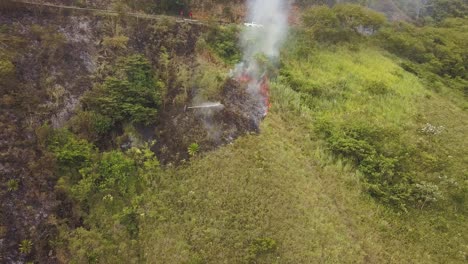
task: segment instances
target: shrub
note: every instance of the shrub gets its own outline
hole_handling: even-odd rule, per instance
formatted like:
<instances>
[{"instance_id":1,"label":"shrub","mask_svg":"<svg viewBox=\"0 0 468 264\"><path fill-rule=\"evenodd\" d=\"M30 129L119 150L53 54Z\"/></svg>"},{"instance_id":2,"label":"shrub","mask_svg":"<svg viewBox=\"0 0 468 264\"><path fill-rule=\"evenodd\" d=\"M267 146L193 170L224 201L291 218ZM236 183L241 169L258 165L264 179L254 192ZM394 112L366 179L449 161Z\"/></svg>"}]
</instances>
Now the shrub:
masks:
<instances>
[{"instance_id":1,"label":"shrub","mask_svg":"<svg viewBox=\"0 0 468 264\"><path fill-rule=\"evenodd\" d=\"M380 95L380 96L388 94L392 92L392 91L388 86L387 84L381 81L369 81L365 86L365 90L367 90L370 94L375 95Z\"/></svg>"},{"instance_id":2,"label":"shrub","mask_svg":"<svg viewBox=\"0 0 468 264\"><path fill-rule=\"evenodd\" d=\"M438 190L432 185L423 182L418 183L413 174L409 172L413 166L411 162L421 162L419 156L415 155L416 161L408 161L407 155L412 151L398 143L400 136L398 130L390 128L378 128L371 124L362 123L357 121L340 124L333 123L326 120L322 120L316 124L317 131L323 135L331 152L335 155L353 160L357 168L364 176L365 186L368 193L373 197L383 203L398 209L405 211L408 205L415 205L424 204L437 201Z\"/></svg>"},{"instance_id":3,"label":"shrub","mask_svg":"<svg viewBox=\"0 0 468 264\"><path fill-rule=\"evenodd\" d=\"M448 17L466 17L468 10L468 3L463 0L428 0L427 7L425 11L426 15L429 15L435 19L440 21Z\"/></svg>"},{"instance_id":4,"label":"shrub","mask_svg":"<svg viewBox=\"0 0 468 264\"><path fill-rule=\"evenodd\" d=\"M240 49L237 43L238 36L239 32L237 27L233 26L223 26L211 25L210 29L205 37L206 41L209 46L225 63L232 64L238 63L240 61L241 55Z\"/></svg>"},{"instance_id":5,"label":"shrub","mask_svg":"<svg viewBox=\"0 0 468 264\"><path fill-rule=\"evenodd\" d=\"M392 207L398 210L407 212L407 206L411 193L411 188L412 186L406 183L390 184L382 183L374 184L365 182L365 184L367 191L372 197L376 199L382 203Z\"/></svg>"},{"instance_id":6,"label":"shrub","mask_svg":"<svg viewBox=\"0 0 468 264\"><path fill-rule=\"evenodd\" d=\"M32 241L28 239L24 239L26 240L22 240L19 245L19 250L21 254L26 254L26 255L31 253L33 245Z\"/></svg>"},{"instance_id":7,"label":"shrub","mask_svg":"<svg viewBox=\"0 0 468 264\"><path fill-rule=\"evenodd\" d=\"M129 38L125 36L119 35L121 36L108 37L104 37L102 43L104 47L113 50L126 49Z\"/></svg>"},{"instance_id":8,"label":"shrub","mask_svg":"<svg viewBox=\"0 0 468 264\"><path fill-rule=\"evenodd\" d=\"M81 227L73 231L70 238L70 243L69 247L74 259L79 263L98 263L102 260L110 261L110 259L117 261L115 254L116 249L117 251L117 246L113 244L107 239L101 233L96 230L87 230Z\"/></svg>"},{"instance_id":9,"label":"shrub","mask_svg":"<svg viewBox=\"0 0 468 264\"><path fill-rule=\"evenodd\" d=\"M412 189L411 199L415 202L421 205L420 209L423 209L425 205L430 203L434 203L441 199L442 195L440 191L438 186L434 184L422 181L423 182L417 183L415 184L413 190Z\"/></svg>"},{"instance_id":10,"label":"shrub","mask_svg":"<svg viewBox=\"0 0 468 264\"><path fill-rule=\"evenodd\" d=\"M192 157L196 155L199 151L200 148L198 144L196 143L192 143L188 148L188 154Z\"/></svg>"},{"instance_id":11,"label":"shrub","mask_svg":"<svg viewBox=\"0 0 468 264\"><path fill-rule=\"evenodd\" d=\"M331 8L324 6L313 7L305 12L302 19L309 33L318 41L335 43L351 41L353 39L362 35L367 35L372 34L385 24L386 19L384 15L373 11L367 8L358 5L348 4L339 4Z\"/></svg>"},{"instance_id":12,"label":"shrub","mask_svg":"<svg viewBox=\"0 0 468 264\"><path fill-rule=\"evenodd\" d=\"M14 179L11 179L7 181L7 190L10 192L18 190L19 186L19 184L18 180Z\"/></svg>"},{"instance_id":13,"label":"shrub","mask_svg":"<svg viewBox=\"0 0 468 264\"><path fill-rule=\"evenodd\" d=\"M114 73L115 77L107 77L103 83L98 85L84 96L83 101L85 110L94 112L111 119L114 124L123 121L148 125L156 122L157 110L161 102L161 90L154 78L150 63L146 58L141 55L133 55L118 59L116 70L115 68Z\"/></svg>"},{"instance_id":14,"label":"shrub","mask_svg":"<svg viewBox=\"0 0 468 264\"><path fill-rule=\"evenodd\" d=\"M94 152L94 146L89 143L85 140L76 138L72 133L64 129L49 132L52 133L47 137L46 142L48 149L54 153L58 162L60 166L70 168L79 168L83 166L92 159L90 158Z\"/></svg>"},{"instance_id":15,"label":"shrub","mask_svg":"<svg viewBox=\"0 0 468 264\"><path fill-rule=\"evenodd\" d=\"M461 186L450 193L451 198L459 209L461 211L464 213L468 213L468 205L467 207L468 199L468 182L465 181L465 183L461 185Z\"/></svg>"},{"instance_id":16,"label":"shrub","mask_svg":"<svg viewBox=\"0 0 468 264\"><path fill-rule=\"evenodd\" d=\"M123 209L122 213L120 215L120 224L124 225L126 227L127 231L132 238L137 238L139 231L138 220L138 216L137 211L132 208L128 207Z\"/></svg>"},{"instance_id":17,"label":"shrub","mask_svg":"<svg viewBox=\"0 0 468 264\"><path fill-rule=\"evenodd\" d=\"M99 160L90 166L79 171L82 176L82 180L75 186L72 189L73 194L80 200L85 200L89 199L91 195L97 195L101 198L105 194L111 194L115 197L125 197L134 194L136 187L136 177L137 169L134 161L126 156L121 152L117 151L111 151L103 154Z\"/></svg>"},{"instance_id":18,"label":"shrub","mask_svg":"<svg viewBox=\"0 0 468 264\"><path fill-rule=\"evenodd\" d=\"M108 133L112 127L113 123L111 118L95 112L93 111L81 111L74 116L69 122L69 126L72 132L85 139L91 142L95 142Z\"/></svg>"},{"instance_id":19,"label":"shrub","mask_svg":"<svg viewBox=\"0 0 468 264\"><path fill-rule=\"evenodd\" d=\"M304 24L307 28L308 33L312 35L314 39L319 40L317 41L336 43L342 41L349 41L349 34L343 31L339 26L339 22L335 12L327 6L318 6L320 7L311 8L305 12L302 18Z\"/></svg>"},{"instance_id":20,"label":"shrub","mask_svg":"<svg viewBox=\"0 0 468 264\"><path fill-rule=\"evenodd\" d=\"M367 8L358 5L348 4L338 4L333 8L339 21L341 25L346 27L356 32L359 32L361 28L369 29L372 32L374 32L380 28L387 21L384 15Z\"/></svg>"},{"instance_id":21,"label":"shrub","mask_svg":"<svg viewBox=\"0 0 468 264\"><path fill-rule=\"evenodd\" d=\"M252 260L262 255L264 255L276 251L277 247L277 243L274 239L270 238L257 238L251 242L249 249L248 248L249 255Z\"/></svg>"},{"instance_id":22,"label":"shrub","mask_svg":"<svg viewBox=\"0 0 468 264\"><path fill-rule=\"evenodd\" d=\"M380 31L376 38L380 45L391 52L397 55L410 60L416 64L404 63L403 67L407 70L413 73L421 73L425 71L436 74L447 79L451 78L454 79L458 78L466 80L468 78L467 71L468 63L467 59L466 32L460 30L461 26L456 22L451 22L435 27L417 27L411 24L403 22L398 22ZM465 22L466 25L466 20L458 19ZM461 83L461 80L456 81ZM448 86L454 86L453 84Z\"/></svg>"},{"instance_id":23,"label":"shrub","mask_svg":"<svg viewBox=\"0 0 468 264\"><path fill-rule=\"evenodd\" d=\"M195 70L194 85L198 88L197 95L200 96L206 100L219 100L220 95L222 91L225 80L224 73L219 67L216 67L211 64L202 61L199 67Z\"/></svg>"},{"instance_id":24,"label":"shrub","mask_svg":"<svg viewBox=\"0 0 468 264\"><path fill-rule=\"evenodd\" d=\"M11 61L2 59L1 61L0 59L0 81L5 81L13 76L13 75L15 71L15 67Z\"/></svg>"},{"instance_id":25,"label":"shrub","mask_svg":"<svg viewBox=\"0 0 468 264\"><path fill-rule=\"evenodd\" d=\"M356 139L342 135L335 134L326 140L327 141L332 152L338 155L350 158L358 162L362 161L364 159L370 155L375 154L375 149L365 140Z\"/></svg>"}]
</instances>

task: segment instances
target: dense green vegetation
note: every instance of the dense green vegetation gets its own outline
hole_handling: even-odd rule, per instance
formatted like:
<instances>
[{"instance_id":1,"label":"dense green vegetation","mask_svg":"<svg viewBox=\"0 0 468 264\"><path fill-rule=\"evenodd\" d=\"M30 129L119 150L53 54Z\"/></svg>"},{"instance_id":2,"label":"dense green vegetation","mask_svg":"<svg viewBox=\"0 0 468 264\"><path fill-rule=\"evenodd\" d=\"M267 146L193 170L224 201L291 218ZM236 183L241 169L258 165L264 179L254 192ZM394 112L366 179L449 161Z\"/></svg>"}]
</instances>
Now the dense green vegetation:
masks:
<instances>
[{"instance_id":1,"label":"dense green vegetation","mask_svg":"<svg viewBox=\"0 0 468 264\"><path fill-rule=\"evenodd\" d=\"M443 173L448 162L444 154L436 155L436 148L427 144L402 143L405 132L412 128L411 122L405 118L416 115L417 112L398 112L411 109L411 105L401 105L411 93L424 94L420 84L405 77L402 71L380 58L373 66L373 61L379 55L368 52L357 52L358 63L341 63L340 70L350 75L352 79L340 76L338 72L317 72L311 70L316 63L315 57L310 58L310 49L305 42L298 45L295 58L307 56L310 63L293 60L291 66L283 68L285 81L301 94L302 100L317 111L324 112L323 117L317 119L317 129L323 136L333 154L351 159L365 176L367 188L371 195L385 202L404 209L408 203L421 204L438 200L440 195L438 187L427 181L427 174ZM467 80L466 43L468 36L460 31L460 26L453 22L452 27L439 26L419 28L402 22L384 28L374 38L367 37L369 41L385 48L408 61L403 63L404 69L430 80L438 80L431 85L440 85L442 89L447 89L443 83L449 84L451 89L465 89ZM311 9L303 19L309 29L298 35L305 35L305 39L311 36L321 42L345 43L359 50L363 48L353 43L353 39L345 34L354 32L354 38L365 42L364 37L354 30L357 26L375 28L384 23L377 15L360 15L372 11L349 5L337 5L332 9L321 7ZM363 104L368 100L378 100L382 106L377 109L360 110L353 118L354 103ZM327 67L328 56L323 52L318 57L321 67ZM323 99L333 100L338 109L328 110L329 102ZM443 128L436 129L431 132L437 136L442 132ZM394 104L400 104L399 108L391 109ZM351 106L348 106L350 99L355 99ZM346 113L346 118L340 118L341 113ZM373 118L384 119L370 122ZM347 52L341 55L347 59ZM339 22L339 17L343 17L343 22ZM369 65L369 69L359 64ZM454 92L461 95L462 90ZM343 53L340 49L334 53ZM379 68L382 72L376 76ZM354 95L359 90L358 98ZM399 80L404 77L405 83ZM345 18L352 15L353 19ZM462 173L457 178L462 179ZM463 188L458 192L464 192Z\"/></svg>"},{"instance_id":2,"label":"dense green vegetation","mask_svg":"<svg viewBox=\"0 0 468 264\"><path fill-rule=\"evenodd\" d=\"M238 44L239 28L236 26L220 26L216 25L210 25L210 29L211 28L204 38L205 41L212 50L214 54L221 58L225 63L233 65L239 62L241 58L241 53Z\"/></svg>"},{"instance_id":3,"label":"dense green vegetation","mask_svg":"<svg viewBox=\"0 0 468 264\"><path fill-rule=\"evenodd\" d=\"M262 129L262 135L243 138L232 146L193 160L191 164L177 168L158 169L157 162L146 149L104 153L89 166L80 170L81 179L71 190L89 209L86 228L73 231L70 249L78 259L112 263L112 259L158 261L176 263L214 263L222 259L229 262L266 263L360 261L364 259L376 262L392 259L397 262L465 261L463 245L465 240L467 191L465 163L466 112L450 101L459 101L436 93L445 90L451 91L447 96L458 94L466 79L465 36L456 21L420 28L407 24L387 25L382 16L369 10L350 5L339 5L331 9L322 6L311 10L304 16L305 28L297 30L291 40L294 48L283 54L282 68L274 87L275 108ZM205 39L214 54L229 63L236 61L233 30L223 28L209 32ZM152 170L138 169L139 151L149 160ZM131 181L140 177L145 178L148 185L137 186ZM193 144L187 150L194 157L200 146ZM431 77L438 80L439 90L428 85ZM111 223L119 225L118 231L109 232ZM363 35L362 30L369 30L378 34ZM451 238L445 243L440 240L441 235ZM89 245L99 245L97 250L90 250ZM126 247L125 254L118 254L121 247ZM118 206L102 207L109 202ZM287 228L287 223L295 225L293 229ZM334 46L324 48L330 41ZM364 193L375 199L369 201ZM380 49L386 49L398 58Z\"/></svg>"},{"instance_id":4,"label":"dense green vegetation","mask_svg":"<svg viewBox=\"0 0 468 264\"><path fill-rule=\"evenodd\" d=\"M153 76L151 66L146 58L140 55L135 55L119 59L115 67L115 71L111 73L112 77L107 77L103 83L94 89L84 97L83 101L85 105L85 109L96 112L95 128L97 132L105 131L108 127L108 122L99 116L106 117L113 123L125 121L127 122L142 123L148 125L156 121L157 109L161 102L161 87L157 87L157 83Z\"/></svg>"},{"instance_id":5,"label":"dense green vegetation","mask_svg":"<svg viewBox=\"0 0 468 264\"><path fill-rule=\"evenodd\" d=\"M348 4L341 4L330 8L326 6L320 6L310 9L304 14L303 21L310 36L321 42L325 42L336 43L346 41L356 41L361 37L362 31L367 31L371 34L380 28L384 24L386 20L384 16L369 9L360 7L360 6Z\"/></svg>"},{"instance_id":6,"label":"dense green vegetation","mask_svg":"<svg viewBox=\"0 0 468 264\"><path fill-rule=\"evenodd\" d=\"M154 152L156 143L139 140L124 141L123 136L139 137L136 127L151 128L161 120L164 107L171 104L180 109L190 101L193 91L205 99L221 100L226 73L241 57L237 42L239 27L210 25L192 43L194 53L178 57L176 48L170 49L192 28L175 26L166 21L153 25L149 29L165 37L164 41L149 39L157 52L148 52L149 48L138 48L138 52L126 48L133 39L125 36L125 20L119 26L122 33L103 38L104 65L93 80L93 87L80 98L81 107L62 128L53 128L46 123L35 128L36 150L47 158L27 166L45 174L54 171L49 180L55 193L67 207L64 214L48 218L48 223L57 227L56 234L47 241L60 261L75 263L449 263L465 263L468 259L468 176L467 172L468 142L467 137L468 37L466 7L462 2L440 0L431 5L446 12L433 11L417 23L388 22L383 15L358 5L318 6L304 11L302 24L293 28L281 58L279 72L271 82L272 109L262 124L260 133L244 135L228 145L207 153L199 142L180 142L189 157L174 165L170 163L161 165ZM63 54L64 36L39 26L32 29L43 46L42 61L58 60ZM13 52L0 59L0 88L4 89L9 81L17 85ZM35 243L25 236L17 247L21 255L33 261ZM13 107L23 96L9 91L0 97L2 106ZM24 180L15 178L1 183L5 192L16 193ZM154 1L133 1L128 4L135 9L159 8ZM15 42L14 37L0 34L0 41ZM49 100L60 97L58 88L50 93ZM48 162L47 169L37 169ZM143 33L135 31L141 41Z\"/></svg>"},{"instance_id":7,"label":"dense green vegetation","mask_svg":"<svg viewBox=\"0 0 468 264\"><path fill-rule=\"evenodd\" d=\"M153 154L148 148L142 149L131 149L124 153L120 151L97 152L93 146L85 141L77 139L74 135L66 131L49 131L46 138L47 144L56 157L59 164L62 175L58 181L56 188L69 195L71 199L76 200L75 217L81 217L85 219L83 226L72 231L63 233L63 237L58 237L56 243L60 244L65 243L76 262L81 263L113 263L122 261L127 258L129 262L137 262L139 254L138 244L136 240L139 230L137 209L140 203L142 188L147 188L155 178L159 165ZM124 256L118 253L124 250Z\"/></svg>"}]
</instances>

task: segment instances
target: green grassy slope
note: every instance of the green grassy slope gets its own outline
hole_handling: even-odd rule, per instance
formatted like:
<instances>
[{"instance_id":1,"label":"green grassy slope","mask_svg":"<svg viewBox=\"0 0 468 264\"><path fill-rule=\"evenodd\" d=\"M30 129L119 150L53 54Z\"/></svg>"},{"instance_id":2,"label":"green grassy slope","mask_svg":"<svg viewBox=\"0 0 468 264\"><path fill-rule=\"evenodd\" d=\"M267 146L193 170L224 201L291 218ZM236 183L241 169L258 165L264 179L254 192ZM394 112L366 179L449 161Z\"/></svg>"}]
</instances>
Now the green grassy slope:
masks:
<instances>
[{"instance_id":1,"label":"green grassy slope","mask_svg":"<svg viewBox=\"0 0 468 264\"><path fill-rule=\"evenodd\" d=\"M273 87L273 110L263 123L261 134L245 136L232 144L194 160L182 167L166 171L145 195L146 199L141 222L141 242L147 263L408 263L463 263L467 257L467 229L465 196L466 192L466 142L467 114L448 100L425 89L417 78L403 70L382 52L372 49L353 51L343 48L315 51L306 56L298 56L294 52L286 55L283 72ZM383 130L397 131L384 139L384 150L402 146L413 146L422 155L406 157L415 181L436 184L441 195L436 202L407 204L407 212L384 205L377 199L372 199L365 186L368 180L347 157L332 156L322 136L316 132L323 120L340 127L357 122L370 124ZM429 135L420 132L427 122L444 129L440 134Z\"/></svg>"},{"instance_id":2,"label":"green grassy slope","mask_svg":"<svg viewBox=\"0 0 468 264\"><path fill-rule=\"evenodd\" d=\"M170 208L167 216L160 221L145 220L145 249L150 263L177 263L182 260L188 261L196 255L209 263L232 263L247 262L252 254L252 244L256 239L271 238L277 242L277 249L263 258L261 263L307 263L319 261L330 261L337 262L341 259L347 259L351 262L369 258L375 260L381 259L384 252L375 246L379 235L371 230L374 211L361 209L368 205L360 197L360 192L353 174L346 172L335 166L321 166L316 148L300 120L286 118L274 113L264 122L262 135L247 136L226 147L195 161L185 168L177 170L165 176L156 188L150 208L158 208L161 202Z\"/></svg>"}]
</instances>

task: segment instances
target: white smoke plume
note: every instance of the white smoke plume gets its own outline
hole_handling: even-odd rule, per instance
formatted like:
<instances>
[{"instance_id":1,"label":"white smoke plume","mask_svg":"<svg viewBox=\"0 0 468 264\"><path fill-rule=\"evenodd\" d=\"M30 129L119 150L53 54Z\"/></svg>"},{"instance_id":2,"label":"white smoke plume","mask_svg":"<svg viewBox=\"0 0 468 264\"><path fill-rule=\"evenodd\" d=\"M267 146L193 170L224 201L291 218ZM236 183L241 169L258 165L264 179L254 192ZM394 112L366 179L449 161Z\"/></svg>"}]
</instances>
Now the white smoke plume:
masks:
<instances>
[{"instance_id":1,"label":"white smoke plume","mask_svg":"<svg viewBox=\"0 0 468 264\"><path fill-rule=\"evenodd\" d=\"M247 22L257 25L259 27L246 27L241 37L241 43L243 50L243 58L247 63L252 61L257 54L263 54L271 59L277 59L279 56L279 51L286 38L288 30L288 19L290 4L288 0L248 0L247 4L248 6Z\"/></svg>"},{"instance_id":2,"label":"white smoke plume","mask_svg":"<svg viewBox=\"0 0 468 264\"><path fill-rule=\"evenodd\" d=\"M243 30L240 39L240 44L242 51L242 62L238 64L230 74L240 85L241 89L245 88L247 93L242 94L242 92L233 97L240 98L234 104L226 105L227 109L251 121L251 127L258 129L261 121L267 114L270 106L269 99L268 75L267 71L268 65L273 65L278 62L281 48L287 36L288 30L288 19L290 7L290 0L247 0L248 12ZM203 102L203 100L194 100L194 105L187 109L193 111L201 117L210 139L214 140L219 139L221 135L221 131L213 119L216 113L224 108L223 104L216 102ZM243 94L248 94L247 98Z\"/></svg>"},{"instance_id":3,"label":"white smoke plume","mask_svg":"<svg viewBox=\"0 0 468 264\"><path fill-rule=\"evenodd\" d=\"M236 68L233 73L234 77L241 83L246 84L247 90L254 102L248 111L251 118L257 127L262 119L267 115L270 106L268 81L269 77L267 71L268 65L274 65L279 60L280 50L287 36L288 30L288 19L290 7L290 0L247 0L248 12L244 29L242 33L240 42L243 54L243 60Z\"/></svg>"}]
</instances>

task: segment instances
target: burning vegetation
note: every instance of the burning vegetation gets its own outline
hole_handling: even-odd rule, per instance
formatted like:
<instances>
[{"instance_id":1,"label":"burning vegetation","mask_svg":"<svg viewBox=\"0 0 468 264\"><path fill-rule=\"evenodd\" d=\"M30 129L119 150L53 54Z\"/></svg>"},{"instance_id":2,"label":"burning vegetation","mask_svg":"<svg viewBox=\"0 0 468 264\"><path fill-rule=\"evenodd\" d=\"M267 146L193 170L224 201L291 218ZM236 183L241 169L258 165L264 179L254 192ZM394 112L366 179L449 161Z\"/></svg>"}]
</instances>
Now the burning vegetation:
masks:
<instances>
[{"instance_id":1,"label":"burning vegetation","mask_svg":"<svg viewBox=\"0 0 468 264\"><path fill-rule=\"evenodd\" d=\"M288 1L273 0L248 0L247 26L210 23L188 23L174 17L151 17L136 13L102 15L84 10L57 13L58 9L17 6L0 9L0 231L0 263L298 263L388 263L467 263L468 189L466 170L468 117L466 110L468 31L465 5L462 0L425 0L440 15L422 18L415 24L403 22L389 23L384 16L364 7L350 4L330 5L337 1L307 0L295 2L331 3L304 11L302 24L298 22L280 62L279 54L288 32ZM153 0L125 1L133 12L140 10L162 12ZM57 1L53 3L78 3L84 7L108 7L108 1ZM194 1L208 11L222 2L238 3L243 1Z\"/></svg>"}]
</instances>

